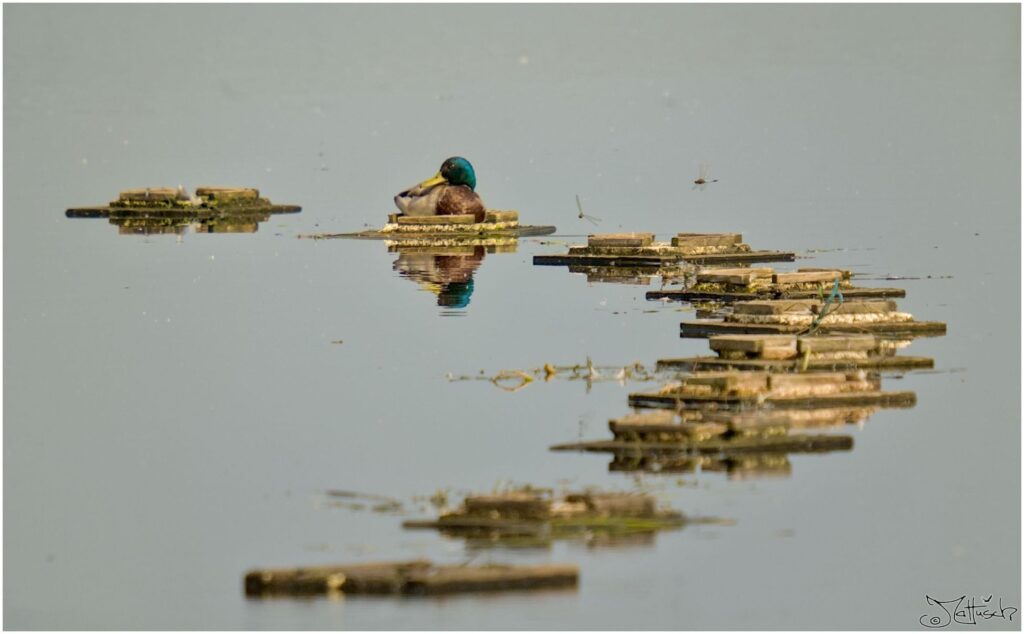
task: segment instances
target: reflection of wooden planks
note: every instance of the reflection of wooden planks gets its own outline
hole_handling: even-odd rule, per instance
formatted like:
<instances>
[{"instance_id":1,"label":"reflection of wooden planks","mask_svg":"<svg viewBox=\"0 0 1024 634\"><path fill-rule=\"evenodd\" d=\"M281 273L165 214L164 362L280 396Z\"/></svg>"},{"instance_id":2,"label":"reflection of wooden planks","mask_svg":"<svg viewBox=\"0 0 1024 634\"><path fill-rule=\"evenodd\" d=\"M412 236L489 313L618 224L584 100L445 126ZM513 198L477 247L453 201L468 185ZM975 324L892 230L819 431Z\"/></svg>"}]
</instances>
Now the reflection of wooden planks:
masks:
<instances>
[{"instance_id":1,"label":"reflection of wooden planks","mask_svg":"<svg viewBox=\"0 0 1024 634\"><path fill-rule=\"evenodd\" d=\"M542 226L520 225L498 228L499 225L489 226L485 223L480 225L456 225L461 228L457 230L439 230L435 232L425 230L411 231L392 231L370 230L347 233L325 233L299 234L298 238L311 239L363 239L368 240L383 239L396 242L407 241L418 242L433 238L440 240L456 239L510 237L515 238L529 236L549 235L557 231L555 226Z\"/></svg>"},{"instance_id":2,"label":"reflection of wooden planks","mask_svg":"<svg viewBox=\"0 0 1024 634\"><path fill-rule=\"evenodd\" d=\"M245 207L244 205L236 205L224 208L211 208L198 206L161 208L155 207L106 207L102 206L71 208L66 211L66 217L71 218L160 218L198 220L225 217L290 213L297 213L301 211L300 205L272 204L264 206Z\"/></svg>"},{"instance_id":3,"label":"reflection of wooden planks","mask_svg":"<svg viewBox=\"0 0 1024 634\"><path fill-rule=\"evenodd\" d=\"M803 370L836 371L856 369L885 370L928 369L935 367L933 358L906 356L879 356L861 359L823 358L810 358L805 362L800 358L779 360L759 359L729 359L711 356L661 359L657 361L657 370L678 369L690 371L705 370L740 370L798 372Z\"/></svg>"},{"instance_id":4,"label":"reflection of wooden planks","mask_svg":"<svg viewBox=\"0 0 1024 634\"><path fill-rule=\"evenodd\" d=\"M937 322L905 321L907 322L893 322L822 324L817 328L819 333L869 333L881 336L897 337L928 336L940 336L946 334L946 323ZM694 320L681 323L680 337L702 338L721 334L795 334L807 331L807 326L796 324L758 324L734 322L726 322L719 320Z\"/></svg>"},{"instance_id":5,"label":"reflection of wooden planks","mask_svg":"<svg viewBox=\"0 0 1024 634\"><path fill-rule=\"evenodd\" d=\"M823 452L852 449L853 437L846 435L820 434L789 434L760 437L745 437L723 438L697 442L637 442L613 440L577 442L551 446L550 451L621 452L626 455L632 453L636 455L679 454L728 454L754 452L784 452L788 453L809 452Z\"/></svg>"},{"instance_id":6,"label":"reflection of wooden planks","mask_svg":"<svg viewBox=\"0 0 1024 634\"><path fill-rule=\"evenodd\" d=\"M646 299L651 300L667 299L679 301L715 301L724 302L745 301L761 299L813 299L819 297L821 291L814 289L779 289L769 286L748 291L682 290L666 290L650 291L646 293ZM899 298L907 296L904 288L873 288L863 287L842 289L843 296L850 299L861 298Z\"/></svg>"},{"instance_id":7,"label":"reflection of wooden planks","mask_svg":"<svg viewBox=\"0 0 1024 634\"><path fill-rule=\"evenodd\" d=\"M873 406L877 407L904 408L914 407L916 400L915 392L905 391L895 392L861 391L826 394L798 395L744 394L712 395L682 395L670 393L634 393L629 395L629 405L633 407L666 408L689 408L715 406L722 408L740 408L767 405L779 408L862 407Z\"/></svg>"},{"instance_id":8,"label":"reflection of wooden planks","mask_svg":"<svg viewBox=\"0 0 1024 634\"><path fill-rule=\"evenodd\" d=\"M558 254L536 255L533 260L533 265L557 265L584 264L611 266L631 266L658 265L662 263L683 262L699 264L792 261L796 258L793 252L765 251L748 251L731 253L679 254L666 252L661 254L641 255Z\"/></svg>"},{"instance_id":9,"label":"reflection of wooden planks","mask_svg":"<svg viewBox=\"0 0 1024 634\"><path fill-rule=\"evenodd\" d=\"M503 565L465 566L437 566L426 560L302 568L253 570L245 575L245 592L251 596L303 596L336 592L347 594L378 594L423 595L571 586L578 584L578 567L570 565L507 566Z\"/></svg>"}]
</instances>

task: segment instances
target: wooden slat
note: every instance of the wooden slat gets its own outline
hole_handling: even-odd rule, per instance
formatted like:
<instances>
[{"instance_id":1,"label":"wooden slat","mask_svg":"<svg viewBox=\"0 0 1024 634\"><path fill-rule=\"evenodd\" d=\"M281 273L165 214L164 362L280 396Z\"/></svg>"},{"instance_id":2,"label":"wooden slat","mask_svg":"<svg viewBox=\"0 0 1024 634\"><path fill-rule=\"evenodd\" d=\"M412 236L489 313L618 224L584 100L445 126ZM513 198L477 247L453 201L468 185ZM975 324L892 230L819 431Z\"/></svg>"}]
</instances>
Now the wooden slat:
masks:
<instances>
[{"instance_id":1,"label":"wooden slat","mask_svg":"<svg viewBox=\"0 0 1024 634\"><path fill-rule=\"evenodd\" d=\"M845 301L838 304L834 302L828 307L829 314L861 314L886 313L895 311L897 307L896 302L891 300L859 300L855 301ZM823 306L820 302L814 312L820 312Z\"/></svg>"},{"instance_id":2,"label":"wooden slat","mask_svg":"<svg viewBox=\"0 0 1024 634\"><path fill-rule=\"evenodd\" d=\"M800 337L797 342L798 350L801 354L806 352L817 353L848 351L871 351L877 349L879 344L878 339L872 335L837 335L833 336L814 336Z\"/></svg>"},{"instance_id":3,"label":"wooden slat","mask_svg":"<svg viewBox=\"0 0 1024 634\"><path fill-rule=\"evenodd\" d=\"M490 210L486 212L485 220L490 223L507 222L518 222L519 216L518 211L509 211Z\"/></svg>"},{"instance_id":4,"label":"wooden slat","mask_svg":"<svg viewBox=\"0 0 1024 634\"><path fill-rule=\"evenodd\" d=\"M798 372L804 370L829 370L833 371L855 369L867 369L883 371L901 371L911 369L929 369L935 367L933 358L904 356L895 356L872 356L862 359L822 359L813 357L808 359L805 367L803 358L790 360L740 359L726 359L711 356L661 359L657 361L657 370L676 369L693 371L706 370L724 370L728 369L764 371L769 370L780 372Z\"/></svg>"},{"instance_id":5,"label":"wooden slat","mask_svg":"<svg viewBox=\"0 0 1024 634\"><path fill-rule=\"evenodd\" d=\"M509 566L492 564L479 566L437 566L426 560L417 561L284 569L254 570L245 574L245 592L251 596L281 595L300 596L337 592L352 594L428 595L566 586L574 586L578 583L579 567L572 565Z\"/></svg>"},{"instance_id":6,"label":"wooden slat","mask_svg":"<svg viewBox=\"0 0 1024 634\"><path fill-rule=\"evenodd\" d=\"M672 246L681 247L726 247L735 245L742 242L742 234L727 233L715 234L680 233L672 238L671 242Z\"/></svg>"},{"instance_id":7,"label":"wooden slat","mask_svg":"<svg viewBox=\"0 0 1024 634\"><path fill-rule=\"evenodd\" d=\"M159 187L157 188L142 188L125 190L120 192L119 197L119 201L130 202L139 202L148 201L152 202L163 201L172 201L176 199L179 191L175 188Z\"/></svg>"},{"instance_id":8,"label":"wooden slat","mask_svg":"<svg viewBox=\"0 0 1024 634\"><path fill-rule=\"evenodd\" d=\"M420 216L408 216L404 215L396 217L398 225L460 225L473 224L476 222L474 214L454 214L452 215Z\"/></svg>"},{"instance_id":9,"label":"wooden slat","mask_svg":"<svg viewBox=\"0 0 1024 634\"><path fill-rule=\"evenodd\" d=\"M852 407L869 406L903 408L913 407L916 402L915 392L888 392L868 391L804 396L779 396L769 395L762 398L750 395L719 395L702 397L655 393L637 393L629 395L629 406L636 407L667 408L686 407L706 407L714 403L719 407L745 407L768 404L780 408L809 409L824 407Z\"/></svg>"},{"instance_id":10,"label":"wooden slat","mask_svg":"<svg viewBox=\"0 0 1024 634\"><path fill-rule=\"evenodd\" d=\"M788 335L725 335L709 338L709 347L716 351L739 351L751 353L760 353L766 348L787 348L792 347L795 353L796 337Z\"/></svg>"},{"instance_id":11,"label":"wooden slat","mask_svg":"<svg viewBox=\"0 0 1024 634\"><path fill-rule=\"evenodd\" d=\"M760 279L766 279L771 278L773 271L769 268L720 268L718 269L706 269L699 271L696 275L696 281L699 283L723 283L741 285L748 285L754 281Z\"/></svg>"},{"instance_id":12,"label":"wooden slat","mask_svg":"<svg viewBox=\"0 0 1024 634\"><path fill-rule=\"evenodd\" d=\"M819 300L798 299L794 300L758 300L746 302L739 302L734 305L733 310L735 314L772 315L796 313L813 313L820 304Z\"/></svg>"},{"instance_id":13,"label":"wooden slat","mask_svg":"<svg viewBox=\"0 0 1024 634\"><path fill-rule=\"evenodd\" d=\"M600 255L584 253L537 255L533 258L533 265L549 265L590 264L605 266L634 266L655 265L671 262L687 262L697 264L713 264L791 261L795 260L795 254L791 252L765 251L751 251L747 252L695 254L688 254L665 252L655 255Z\"/></svg>"},{"instance_id":14,"label":"wooden slat","mask_svg":"<svg viewBox=\"0 0 1024 634\"><path fill-rule=\"evenodd\" d=\"M593 234L588 236L588 246L595 247L643 247L651 245L654 239L654 233L609 233L607 234Z\"/></svg>"},{"instance_id":15,"label":"wooden slat","mask_svg":"<svg viewBox=\"0 0 1024 634\"><path fill-rule=\"evenodd\" d=\"M781 272L775 273L772 278L773 283L780 284L813 283L833 283L835 279L843 277L843 272L839 270L824 270L822 271L813 271Z\"/></svg>"},{"instance_id":16,"label":"wooden slat","mask_svg":"<svg viewBox=\"0 0 1024 634\"><path fill-rule=\"evenodd\" d=\"M215 186L203 186L196 189L196 196L224 202L235 201L254 201L259 199L259 189L253 188L219 187Z\"/></svg>"},{"instance_id":17,"label":"wooden slat","mask_svg":"<svg viewBox=\"0 0 1024 634\"><path fill-rule=\"evenodd\" d=\"M699 454L733 454L753 452L783 452L787 453L822 452L851 449L853 445L853 437L846 435L822 434L783 434L771 436L719 438L698 442L635 442L615 440L609 440L569 443L551 446L549 450L556 451L618 452L645 455L652 455L684 453Z\"/></svg>"},{"instance_id":18,"label":"wooden slat","mask_svg":"<svg viewBox=\"0 0 1024 634\"><path fill-rule=\"evenodd\" d=\"M818 333L867 333L894 338L920 336L940 336L946 334L946 323L937 322L901 321L903 322L880 322L845 324L822 324L818 329ZM695 320L681 323L680 337L705 337L722 334L775 334L798 333L807 331L808 326L780 324L753 324L715 320Z\"/></svg>"}]
</instances>

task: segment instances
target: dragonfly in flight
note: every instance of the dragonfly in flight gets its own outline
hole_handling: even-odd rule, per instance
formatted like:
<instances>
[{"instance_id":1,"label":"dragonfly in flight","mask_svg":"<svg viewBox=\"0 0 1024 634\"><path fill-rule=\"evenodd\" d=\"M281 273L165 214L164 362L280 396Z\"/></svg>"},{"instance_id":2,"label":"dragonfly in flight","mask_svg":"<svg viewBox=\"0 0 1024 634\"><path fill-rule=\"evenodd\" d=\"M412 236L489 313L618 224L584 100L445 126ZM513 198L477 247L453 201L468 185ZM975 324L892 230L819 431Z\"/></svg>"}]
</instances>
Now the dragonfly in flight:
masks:
<instances>
[{"instance_id":1,"label":"dragonfly in flight","mask_svg":"<svg viewBox=\"0 0 1024 634\"><path fill-rule=\"evenodd\" d=\"M602 219L590 215L585 213L582 206L579 195L577 193L576 197L576 201L578 209L578 218L587 220L596 226Z\"/></svg>"},{"instance_id":2,"label":"dragonfly in flight","mask_svg":"<svg viewBox=\"0 0 1024 634\"><path fill-rule=\"evenodd\" d=\"M703 163L699 164L699 174L698 178L694 180L694 185L693 189L698 189L703 191L709 183L713 183L718 182L718 179L710 179L708 165Z\"/></svg>"}]
</instances>

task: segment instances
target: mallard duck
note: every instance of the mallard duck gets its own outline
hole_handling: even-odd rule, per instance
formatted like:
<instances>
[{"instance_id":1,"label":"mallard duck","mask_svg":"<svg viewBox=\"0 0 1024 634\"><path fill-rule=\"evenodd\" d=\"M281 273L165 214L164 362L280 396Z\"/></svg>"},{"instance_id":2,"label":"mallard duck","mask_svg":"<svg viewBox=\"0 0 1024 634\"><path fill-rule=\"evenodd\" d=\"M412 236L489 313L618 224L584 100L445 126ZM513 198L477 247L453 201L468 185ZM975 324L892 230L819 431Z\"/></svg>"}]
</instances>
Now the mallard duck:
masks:
<instances>
[{"instance_id":1,"label":"mallard duck","mask_svg":"<svg viewBox=\"0 0 1024 634\"><path fill-rule=\"evenodd\" d=\"M394 196L395 204L404 215L415 216L473 214L477 222L482 222L486 216L486 207L479 195L475 193L476 179L475 172L469 161L461 157L451 157L444 161L438 173L433 177Z\"/></svg>"}]
</instances>

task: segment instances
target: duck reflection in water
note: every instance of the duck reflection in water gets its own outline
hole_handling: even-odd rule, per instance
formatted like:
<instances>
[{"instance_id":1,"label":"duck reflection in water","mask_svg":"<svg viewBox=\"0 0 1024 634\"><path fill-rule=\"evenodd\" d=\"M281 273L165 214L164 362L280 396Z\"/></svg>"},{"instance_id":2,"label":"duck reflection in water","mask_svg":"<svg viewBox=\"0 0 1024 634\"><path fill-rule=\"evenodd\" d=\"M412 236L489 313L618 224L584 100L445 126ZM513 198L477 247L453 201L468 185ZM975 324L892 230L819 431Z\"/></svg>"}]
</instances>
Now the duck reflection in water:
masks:
<instances>
[{"instance_id":1,"label":"duck reflection in water","mask_svg":"<svg viewBox=\"0 0 1024 634\"><path fill-rule=\"evenodd\" d=\"M482 246L467 246L463 247L441 247L426 249L422 247L392 247L400 253L392 268L401 276L417 282L422 289L432 292L437 298L437 305L442 308L455 309L463 309L468 307L474 288L473 275L480 266L486 254L486 248Z\"/></svg>"}]
</instances>

